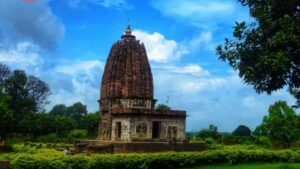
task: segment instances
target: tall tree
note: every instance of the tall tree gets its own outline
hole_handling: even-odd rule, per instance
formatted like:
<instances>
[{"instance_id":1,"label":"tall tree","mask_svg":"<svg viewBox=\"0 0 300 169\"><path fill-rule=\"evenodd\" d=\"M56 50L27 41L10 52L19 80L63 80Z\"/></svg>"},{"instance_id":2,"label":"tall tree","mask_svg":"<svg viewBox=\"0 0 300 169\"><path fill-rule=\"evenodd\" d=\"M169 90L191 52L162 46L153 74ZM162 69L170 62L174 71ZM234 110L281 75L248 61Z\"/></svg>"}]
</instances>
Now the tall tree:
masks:
<instances>
[{"instance_id":1,"label":"tall tree","mask_svg":"<svg viewBox=\"0 0 300 169\"><path fill-rule=\"evenodd\" d=\"M255 90L259 93L264 92L271 94L272 92L287 86L290 92L297 100L296 107L300 107L300 1L296 0L238 0L243 6L247 6L250 10L250 15L254 19L252 23L247 24L244 22L236 23L233 34L235 39L231 40L225 39L224 45L217 46L217 53L221 60L229 62L230 66L239 71L239 76L248 84L253 85Z\"/></svg>"},{"instance_id":2,"label":"tall tree","mask_svg":"<svg viewBox=\"0 0 300 169\"><path fill-rule=\"evenodd\" d=\"M10 130L10 127L12 127L13 121L13 113L11 109L9 108L9 104L11 100L11 98L7 95L0 92L0 137L5 138L8 132L9 134ZM1 92L1 88L0 86L0 90Z\"/></svg>"},{"instance_id":3,"label":"tall tree","mask_svg":"<svg viewBox=\"0 0 300 169\"><path fill-rule=\"evenodd\" d=\"M269 109L269 114L263 118L263 122L262 123L258 128L257 130L263 130L261 131L255 131L258 133L262 133L260 134L265 135L270 138L270 140L284 144L287 147L289 147L291 143L299 139L300 137L298 125L298 118L293 108L289 107L286 102L282 101L277 101L279 102L275 102L275 104L270 106Z\"/></svg>"},{"instance_id":4,"label":"tall tree","mask_svg":"<svg viewBox=\"0 0 300 169\"><path fill-rule=\"evenodd\" d=\"M92 136L96 136L98 131L99 123L99 111L97 111L93 113L89 113L81 118L80 123L80 124L79 128L81 129L85 129L87 130L89 135Z\"/></svg>"},{"instance_id":5,"label":"tall tree","mask_svg":"<svg viewBox=\"0 0 300 169\"><path fill-rule=\"evenodd\" d=\"M35 112L39 110L43 105L47 103L47 97L49 96L50 92L48 85L44 82L38 78L34 76L27 76L24 70L14 70L12 74L6 79L3 85L4 87L4 92L10 96L12 100L11 105L12 109L17 112L24 111L30 112L29 111Z\"/></svg>"},{"instance_id":6,"label":"tall tree","mask_svg":"<svg viewBox=\"0 0 300 169\"><path fill-rule=\"evenodd\" d=\"M71 117L78 122L80 121L81 117L87 115L87 110L86 105L84 105L80 102L76 102L78 103L75 103L71 106L67 108L67 115Z\"/></svg>"},{"instance_id":7,"label":"tall tree","mask_svg":"<svg viewBox=\"0 0 300 169\"><path fill-rule=\"evenodd\" d=\"M49 114L52 115L57 116L58 115L62 116L63 115L67 115L67 107L63 104L59 104L54 106L53 107L50 111Z\"/></svg>"},{"instance_id":8,"label":"tall tree","mask_svg":"<svg viewBox=\"0 0 300 169\"><path fill-rule=\"evenodd\" d=\"M48 85L37 77L30 75L28 76L25 71L19 70L14 70L12 73L7 66L3 64L0 64L0 94L2 95L0 101L2 105L5 104L7 110L0 112L2 117L6 117L6 122L9 121L9 125L7 127L11 131L8 133L12 134L14 132L22 132L26 130L22 124L30 124L27 120L31 118L30 114L36 112L41 109L43 105L47 103L47 98L50 93Z\"/></svg>"}]
</instances>

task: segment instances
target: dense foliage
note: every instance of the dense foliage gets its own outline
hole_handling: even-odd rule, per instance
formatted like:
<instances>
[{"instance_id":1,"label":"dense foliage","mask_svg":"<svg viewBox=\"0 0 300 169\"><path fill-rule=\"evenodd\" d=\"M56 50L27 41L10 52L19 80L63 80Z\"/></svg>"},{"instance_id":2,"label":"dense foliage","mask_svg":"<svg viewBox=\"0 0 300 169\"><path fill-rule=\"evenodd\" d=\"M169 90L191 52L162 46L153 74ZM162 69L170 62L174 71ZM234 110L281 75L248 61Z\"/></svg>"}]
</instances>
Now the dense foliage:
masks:
<instances>
[{"instance_id":1,"label":"dense foliage","mask_svg":"<svg viewBox=\"0 0 300 169\"><path fill-rule=\"evenodd\" d=\"M226 39L224 45L217 46L217 52L221 60L230 62L229 63L234 69L239 71L239 75L243 78L244 82L253 86L258 93L265 92L269 94L272 92L287 86L292 95L297 99L296 106L300 107L300 2L296 0L267 0L263 1L259 0L238 0L242 5L247 6L250 10L250 14L253 18L253 22L249 24L242 22L235 25L233 34L235 39L231 40Z\"/></svg>"},{"instance_id":2,"label":"dense foliage","mask_svg":"<svg viewBox=\"0 0 300 169\"><path fill-rule=\"evenodd\" d=\"M50 112L48 113L43 110L43 106L48 103L47 98L49 96L50 92L48 85L37 77L31 75L27 75L25 71L19 70L12 71L5 65L0 63L0 138L10 138L16 135L24 137L30 137L36 140L46 142L52 141L57 142L70 142L72 138L83 138L82 136L94 137L97 135L99 119L99 112L87 113L86 105L84 105L80 102L75 103L69 107L62 104L54 106Z\"/></svg>"},{"instance_id":3,"label":"dense foliage","mask_svg":"<svg viewBox=\"0 0 300 169\"><path fill-rule=\"evenodd\" d=\"M290 144L299 139L300 139L300 129L298 125L299 125L300 121L295 112L292 108L288 106L286 102L282 101L279 101L269 107L269 114L263 118L263 121L261 125L257 127L257 128L255 132L256 135L261 135L269 137L273 142L278 142L284 144L285 147L289 148Z\"/></svg>"},{"instance_id":4,"label":"dense foliage","mask_svg":"<svg viewBox=\"0 0 300 169\"><path fill-rule=\"evenodd\" d=\"M118 154L114 155L110 154L94 154L89 156L81 155L67 156L60 152L53 150L40 149L30 150L27 152L21 152L17 154L0 154L0 159L6 159L11 160L13 169L34 169L38 168L59 169L165 169L189 167L210 164L216 164L223 163L232 164L244 162L300 162L300 152L289 150L268 150L250 146L229 146L231 147L226 147L216 150L210 150L202 152L190 152L178 153L172 152L160 153L138 154Z\"/></svg>"},{"instance_id":5,"label":"dense foliage","mask_svg":"<svg viewBox=\"0 0 300 169\"><path fill-rule=\"evenodd\" d=\"M202 129L198 131L188 132L187 135L190 141L195 142L201 141L205 142L209 145L215 143L220 144L231 145L235 144L252 145L260 145L265 147L286 148L295 147L300 148L300 115L297 115L295 111L292 107L288 106L286 102L282 101L278 101L269 107L269 114L263 118L262 123L257 127L253 133L251 131L247 126L243 125L239 125L232 133L220 132L216 129L218 128L214 125L210 125L207 129Z\"/></svg>"},{"instance_id":6,"label":"dense foliage","mask_svg":"<svg viewBox=\"0 0 300 169\"><path fill-rule=\"evenodd\" d=\"M0 122L1 120L0 129L0 136L5 137L12 134L17 132L22 133L24 132L24 128L29 128L26 125L28 118L36 112L41 109L43 105L47 103L47 98L50 93L48 85L37 77L31 75L27 75L23 70L17 70L11 71L6 65L0 64L0 97L1 95L0 104Z\"/></svg>"}]
</instances>

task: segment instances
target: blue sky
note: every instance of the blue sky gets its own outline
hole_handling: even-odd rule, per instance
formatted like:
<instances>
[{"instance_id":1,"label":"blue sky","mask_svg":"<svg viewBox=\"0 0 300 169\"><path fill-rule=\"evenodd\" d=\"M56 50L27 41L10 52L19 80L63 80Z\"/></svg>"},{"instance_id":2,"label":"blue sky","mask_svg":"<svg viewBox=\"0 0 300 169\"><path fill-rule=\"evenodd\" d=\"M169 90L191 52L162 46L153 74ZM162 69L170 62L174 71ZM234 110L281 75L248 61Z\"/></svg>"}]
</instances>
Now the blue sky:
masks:
<instances>
[{"instance_id":1,"label":"blue sky","mask_svg":"<svg viewBox=\"0 0 300 169\"><path fill-rule=\"evenodd\" d=\"M260 95L256 94L252 87L245 85L235 72L226 63L219 61L214 48L223 42L225 37L231 37L234 21L250 20L247 8L243 7L234 0L121 0L36 0L32 2L26 2L22 0L0 0L0 62L7 64L13 69L22 69L41 78L49 84L52 94L49 98L51 103L45 107L49 110L53 105L62 103L68 105L80 101L88 106L89 111L96 111L98 107L100 81L108 54L112 44L119 39L128 23L129 18L133 30L133 34L145 44L154 77L155 97L161 103L168 103L173 109L187 110L187 130L190 131L208 127L209 123L217 125L221 131L232 131L241 123L254 129L261 121L263 116L267 114L268 106L278 100L286 100L289 104L293 104L295 100L287 93L285 89L274 92L271 96L264 94Z\"/></svg>"}]
</instances>

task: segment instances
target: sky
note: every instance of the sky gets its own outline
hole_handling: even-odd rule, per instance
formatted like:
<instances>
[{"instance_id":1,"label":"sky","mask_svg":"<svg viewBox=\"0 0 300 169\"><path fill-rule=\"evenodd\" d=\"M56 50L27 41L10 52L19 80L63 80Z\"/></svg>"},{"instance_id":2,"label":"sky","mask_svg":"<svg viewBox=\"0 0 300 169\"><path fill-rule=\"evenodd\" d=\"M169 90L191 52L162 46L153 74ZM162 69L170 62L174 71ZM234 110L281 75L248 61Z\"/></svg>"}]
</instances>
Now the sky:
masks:
<instances>
[{"instance_id":1,"label":"sky","mask_svg":"<svg viewBox=\"0 0 300 169\"><path fill-rule=\"evenodd\" d=\"M219 60L215 50L216 46L223 43L225 38L232 38L233 27L236 21L244 21L251 22L247 8L242 6L234 0L117 0L0 0L0 62L9 65L11 69L23 69L29 74L33 74L49 84L52 93L49 98L50 104L46 105L46 110L50 110L54 105L59 104L71 105L79 101L87 105L89 112L98 110L99 89L104 66L112 44L119 40L129 22L136 37L145 44L153 75L155 96L159 103L168 104L174 109L187 110L187 131L194 131L206 128L211 124L217 125L219 130L231 132L240 124L246 125L253 129L262 121L263 116L267 115L269 105L278 100L286 100L291 106L295 101L284 88L271 94L256 94L252 86L244 84L235 71L225 62Z\"/></svg>"}]
</instances>

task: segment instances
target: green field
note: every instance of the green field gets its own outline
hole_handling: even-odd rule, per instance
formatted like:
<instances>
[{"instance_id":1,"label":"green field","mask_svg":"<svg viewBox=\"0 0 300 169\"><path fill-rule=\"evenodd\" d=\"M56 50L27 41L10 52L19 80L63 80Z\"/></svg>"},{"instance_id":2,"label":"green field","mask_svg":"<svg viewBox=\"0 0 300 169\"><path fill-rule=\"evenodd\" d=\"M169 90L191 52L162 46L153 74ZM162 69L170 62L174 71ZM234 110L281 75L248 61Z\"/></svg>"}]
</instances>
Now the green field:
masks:
<instances>
[{"instance_id":1,"label":"green field","mask_svg":"<svg viewBox=\"0 0 300 169\"><path fill-rule=\"evenodd\" d=\"M300 169L300 163L291 164L283 163L272 163L274 164L268 163L256 163L252 164L247 164L229 165L210 165L198 167L190 168L188 169Z\"/></svg>"}]
</instances>

